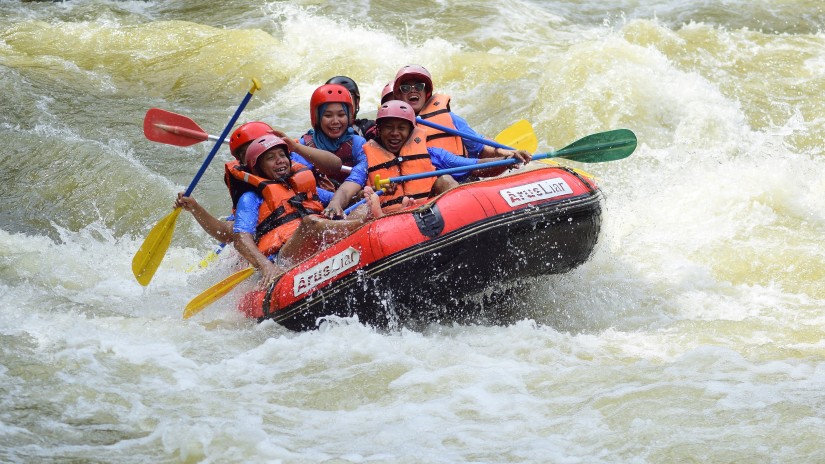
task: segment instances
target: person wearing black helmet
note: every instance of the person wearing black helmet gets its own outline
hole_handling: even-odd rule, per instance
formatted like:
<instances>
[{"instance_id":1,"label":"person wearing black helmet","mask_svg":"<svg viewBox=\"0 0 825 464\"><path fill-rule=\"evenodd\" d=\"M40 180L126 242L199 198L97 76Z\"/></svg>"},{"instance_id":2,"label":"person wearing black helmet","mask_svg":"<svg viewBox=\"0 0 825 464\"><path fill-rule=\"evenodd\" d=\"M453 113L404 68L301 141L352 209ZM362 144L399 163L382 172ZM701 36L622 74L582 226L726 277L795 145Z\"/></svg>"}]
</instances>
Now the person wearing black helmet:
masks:
<instances>
[{"instance_id":1,"label":"person wearing black helmet","mask_svg":"<svg viewBox=\"0 0 825 464\"><path fill-rule=\"evenodd\" d=\"M358 135L363 137L371 127L375 126L375 121L368 119L356 119L360 108L360 92L356 83L354 80L346 76L336 76L329 79L325 84L338 84L344 86L350 92L354 106L354 114L352 120L352 126Z\"/></svg>"}]
</instances>

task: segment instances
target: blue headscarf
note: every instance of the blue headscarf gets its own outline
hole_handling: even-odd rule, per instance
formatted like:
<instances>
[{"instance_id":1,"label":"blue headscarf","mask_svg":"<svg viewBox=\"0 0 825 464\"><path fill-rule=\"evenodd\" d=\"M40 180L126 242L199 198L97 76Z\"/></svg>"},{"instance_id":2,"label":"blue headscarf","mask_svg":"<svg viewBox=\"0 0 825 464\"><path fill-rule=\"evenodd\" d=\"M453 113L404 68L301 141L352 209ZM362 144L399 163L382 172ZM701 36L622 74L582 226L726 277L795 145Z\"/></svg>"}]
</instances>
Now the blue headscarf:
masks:
<instances>
[{"instance_id":1,"label":"blue headscarf","mask_svg":"<svg viewBox=\"0 0 825 464\"><path fill-rule=\"evenodd\" d=\"M317 111L316 120L318 121L317 132L314 127L307 132L311 136L316 147L320 149L329 151L335 153L343 143L351 140L355 134L354 130L350 124L344 133L339 137L333 140L320 130L320 125L321 117L329 103L325 103L320 105ZM342 105L347 116L348 124L350 121L351 115L350 117L348 106Z\"/></svg>"}]
</instances>

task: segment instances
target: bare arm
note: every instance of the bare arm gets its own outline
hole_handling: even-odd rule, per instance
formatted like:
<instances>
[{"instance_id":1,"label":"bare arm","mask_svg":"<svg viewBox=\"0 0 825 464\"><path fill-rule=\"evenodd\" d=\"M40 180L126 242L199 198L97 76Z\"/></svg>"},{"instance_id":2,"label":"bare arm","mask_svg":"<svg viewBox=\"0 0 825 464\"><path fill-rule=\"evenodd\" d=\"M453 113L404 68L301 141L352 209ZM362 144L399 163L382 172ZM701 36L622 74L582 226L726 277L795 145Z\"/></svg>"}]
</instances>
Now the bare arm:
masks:
<instances>
[{"instance_id":1,"label":"bare arm","mask_svg":"<svg viewBox=\"0 0 825 464\"><path fill-rule=\"evenodd\" d=\"M297 153L309 161L324 174L329 175L337 174L341 171L342 163L341 159L334 154L328 151L303 145L290 138L283 132L275 130L275 134L285 140L289 146L289 151Z\"/></svg>"},{"instance_id":2,"label":"bare arm","mask_svg":"<svg viewBox=\"0 0 825 464\"><path fill-rule=\"evenodd\" d=\"M175 202L175 207L179 207L191 213L202 228L211 236L222 243L230 243L233 238L232 227L233 221L222 221L211 214L191 196L185 197L180 191Z\"/></svg>"},{"instance_id":3,"label":"bare arm","mask_svg":"<svg viewBox=\"0 0 825 464\"><path fill-rule=\"evenodd\" d=\"M343 217L343 211L349 203L352 198L361 190L361 186L354 182L348 181L344 181L335 192L329 204L322 214L328 218Z\"/></svg>"},{"instance_id":4,"label":"bare arm","mask_svg":"<svg viewBox=\"0 0 825 464\"><path fill-rule=\"evenodd\" d=\"M237 251L245 258L257 269L262 273L261 286L264 287L275 280L282 275L285 271L270 261L257 247L251 234L242 232L238 232L234 234L234 245Z\"/></svg>"},{"instance_id":5,"label":"bare arm","mask_svg":"<svg viewBox=\"0 0 825 464\"><path fill-rule=\"evenodd\" d=\"M526 165L532 160L532 156L526 150L509 150L497 148L492 150L493 157L484 157L480 164L484 163L516 158L521 162L519 163ZM506 170L518 167L518 163L506 166L499 166L490 168L473 170L473 174L479 177L490 177L498 175L502 173ZM485 147L481 155L483 158L484 153L489 147Z\"/></svg>"}]
</instances>

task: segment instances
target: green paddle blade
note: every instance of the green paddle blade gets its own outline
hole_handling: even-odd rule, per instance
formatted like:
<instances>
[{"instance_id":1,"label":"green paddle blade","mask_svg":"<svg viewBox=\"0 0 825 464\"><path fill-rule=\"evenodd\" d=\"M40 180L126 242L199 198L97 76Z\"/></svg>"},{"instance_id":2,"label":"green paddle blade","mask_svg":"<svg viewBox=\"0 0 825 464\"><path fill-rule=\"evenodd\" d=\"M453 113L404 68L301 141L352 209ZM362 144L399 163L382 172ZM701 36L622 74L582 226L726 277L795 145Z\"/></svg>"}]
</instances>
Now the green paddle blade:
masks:
<instances>
[{"instance_id":1,"label":"green paddle blade","mask_svg":"<svg viewBox=\"0 0 825 464\"><path fill-rule=\"evenodd\" d=\"M170 214L154 226L135 255L132 262L132 267L133 273L139 283L144 286L148 285L164 257L172 238L176 221L181 211L181 208L175 208Z\"/></svg>"},{"instance_id":2,"label":"green paddle blade","mask_svg":"<svg viewBox=\"0 0 825 464\"><path fill-rule=\"evenodd\" d=\"M592 163L612 161L625 158L632 154L638 144L635 134L627 129L616 129L587 136L549 155L549 157L558 157L584 163Z\"/></svg>"},{"instance_id":3,"label":"green paddle blade","mask_svg":"<svg viewBox=\"0 0 825 464\"><path fill-rule=\"evenodd\" d=\"M530 153L534 153L538 146L537 137L532 126L529 121L522 119L505 129L495 137L495 141L501 144L517 150L525 150Z\"/></svg>"},{"instance_id":4,"label":"green paddle blade","mask_svg":"<svg viewBox=\"0 0 825 464\"><path fill-rule=\"evenodd\" d=\"M186 306L182 318L187 319L201 311L201 310L226 294L236 286L255 272L255 267L249 267L231 275L208 289L190 301Z\"/></svg>"}]
</instances>

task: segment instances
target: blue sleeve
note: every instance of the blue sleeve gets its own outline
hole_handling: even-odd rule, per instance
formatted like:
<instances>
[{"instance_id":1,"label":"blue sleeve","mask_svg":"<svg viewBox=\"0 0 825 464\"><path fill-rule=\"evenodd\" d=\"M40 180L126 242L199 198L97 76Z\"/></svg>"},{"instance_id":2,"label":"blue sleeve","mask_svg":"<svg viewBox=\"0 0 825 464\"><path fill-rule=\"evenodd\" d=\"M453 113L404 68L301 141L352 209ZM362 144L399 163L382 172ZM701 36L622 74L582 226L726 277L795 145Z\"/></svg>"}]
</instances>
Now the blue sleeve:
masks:
<instances>
[{"instance_id":1,"label":"blue sleeve","mask_svg":"<svg viewBox=\"0 0 825 464\"><path fill-rule=\"evenodd\" d=\"M334 192L329 191L325 189L319 188L317 188L317 192L318 198L319 199L323 206L327 206L332 198L334 194Z\"/></svg>"},{"instance_id":2,"label":"blue sleeve","mask_svg":"<svg viewBox=\"0 0 825 464\"><path fill-rule=\"evenodd\" d=\"M249 233L254 235L257 227L260 207L263 202L263 198L256 191L247 191L241 195L237 205L235 216L235 221L233 227L233 232L238 233Z\"/></svg>"},{"instance_id":3,"label":"blue sleeve","mask_svg":"<svg viewBox=\"0 0 825 464\"><path fill-rule=\"evenodd\" d=\"M449 112L456 130L468 134L481 138L485 138L484 136L474 131L467 123L464 119L451 112ZM478 158L485 145L462 137L462 141L470 158Z\"/></svg>"},{"instance_id":4,"label":"blue sleeve","mask_svg":"<svg viewBox=\"0 0 825 464\"><path fill-rule=\"evenodd\" d=\"M478 163L478 159L462 157L447 151L441 148L428 148L432 163L437 170L446 169L457 167L474 166ZM470 170L462 173L455 173L451 175L455 180L460 182L469 176Z\"/></svg>"},{"instance_id":5,"label":"blue sleeve","mask_svg":"<svg viewBox=\"0 0 825 464\"><path fill-rule=\"evenodd\" d=\"M353 169L345 180L362 186L366 185L368 174L368 162L363 147L366 141L363 137L353 137L352 158L353 156Z\"/></svg>"}]
</instances>

